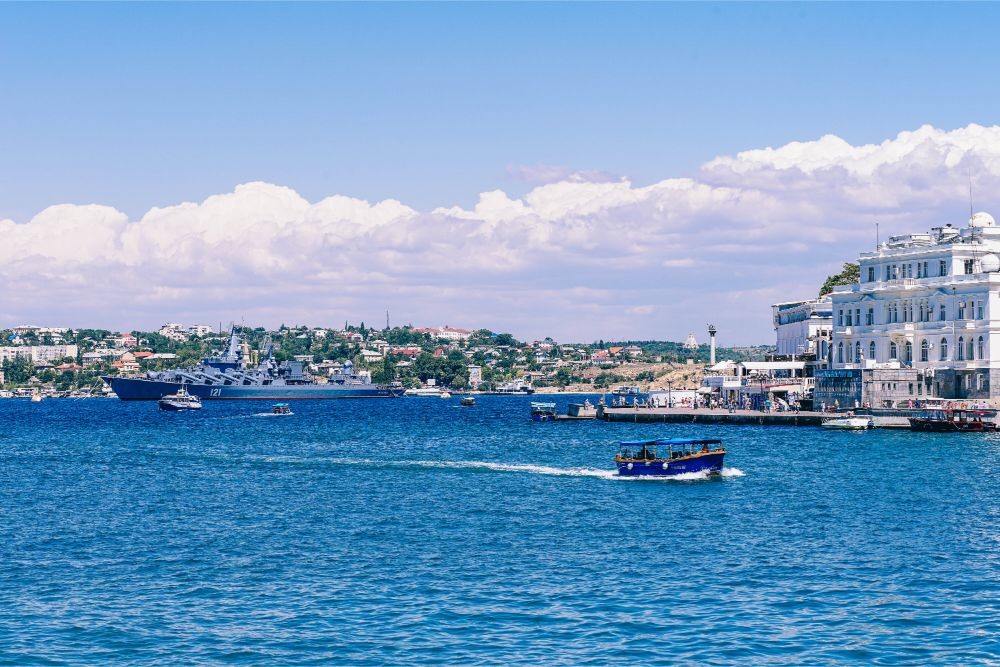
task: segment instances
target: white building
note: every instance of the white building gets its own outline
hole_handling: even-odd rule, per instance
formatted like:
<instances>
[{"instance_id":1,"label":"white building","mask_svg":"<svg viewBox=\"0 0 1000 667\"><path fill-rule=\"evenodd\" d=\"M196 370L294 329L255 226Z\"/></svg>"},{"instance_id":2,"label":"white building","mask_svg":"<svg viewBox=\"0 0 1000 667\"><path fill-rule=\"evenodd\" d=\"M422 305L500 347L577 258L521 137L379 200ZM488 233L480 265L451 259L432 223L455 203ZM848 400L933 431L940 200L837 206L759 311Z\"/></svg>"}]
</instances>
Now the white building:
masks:
<instances>
[{"instance_id":1,"label":"white building","mask_svg":"<svg viewBox=\"0 0 1000 667\"><path fill-rule=\"evenodd\" d=\"M213 334L213 328L209 325L193 325L188 328L188 332L192 335L201 337Z\"/></svg>"},{"instance_id":2,"label":"white building","mask_svg":"<svg viewBox=\"0 0 1000 667\"><path fill-rule=\"evenodd\" d=\"M813 300L779 303L772 306L773 323L776 334L776 351L777 355L795 356L814 355L821 359L827 359L833 321L832 314L832 301L828 295L819 299Z\"/></svg>"},{"instance_id":3,"label":"white building","mask_svg":"<svg viewBox=\"0 0 1000 667\"><path fill-rule=\"evenodd\" d=\"M416 328L412 330L417 333L428 333L432 338L453 341L467 341L471 336L472 332L465 329L443 326L445 327L427 328Z\"/></svg>"},{"instance_id":4,"label":"white building","mask_svg":"<svg viewBox=\"0 0 1000 667\"><path fill-rule=\"evenodd\" d=\"M60 360L66 357L76 357L79 351L78 345L74 344L67 345L14 346L0 347L0 362L21 357L30 358L32 362L48 362Z\"/></svg>"},{"instance_id":5,"label":"white building","mask_svg":"<svg viewBox=\"0 0 1000 667\"><path fill-rule=\"evenodd\" d=\"M1000 399L1000 228L988 213L976 213L964 230L948 226L931 229L930 233L892 237L875 251L860 254L860 283L836 288L832 294L833 328L830 371L826 372L829 383L817 377L817 400L860 401L876 407L929 398L960 399Z\"/></svg>"}]
</instances>

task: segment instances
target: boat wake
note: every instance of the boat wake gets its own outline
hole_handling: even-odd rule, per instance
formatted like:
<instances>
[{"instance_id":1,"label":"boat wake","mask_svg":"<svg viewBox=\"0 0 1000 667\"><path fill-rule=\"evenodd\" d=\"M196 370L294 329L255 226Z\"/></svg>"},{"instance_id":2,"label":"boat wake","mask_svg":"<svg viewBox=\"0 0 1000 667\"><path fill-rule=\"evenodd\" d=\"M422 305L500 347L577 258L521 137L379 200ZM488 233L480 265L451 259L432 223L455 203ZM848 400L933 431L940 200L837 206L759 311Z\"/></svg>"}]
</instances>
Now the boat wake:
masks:
<instances>
[{"instance_id":1,"label":"boat wake","mask_svg":"<svg viewBox=\"0 0 1000 667\"><path fill-rule=\"evenodd\" d=\"M690 481L707 480L712 478L707 471L685 473L669 477L622 477L614 470L583 467L556 467L533 464L505 463L481 461L413 460L386 461L371 459L338 458L313 460L297 459L290 461L289 457L272 456L263 458L269 462L316 462L321 461L336 465L359 466L378 468L406 469L411 468L464 470L518 473L570 477L587 477L620 481L658 481ZM721 477L742 477L746 473L736 468L724 468Z\"/></svg>"}]
</instances>

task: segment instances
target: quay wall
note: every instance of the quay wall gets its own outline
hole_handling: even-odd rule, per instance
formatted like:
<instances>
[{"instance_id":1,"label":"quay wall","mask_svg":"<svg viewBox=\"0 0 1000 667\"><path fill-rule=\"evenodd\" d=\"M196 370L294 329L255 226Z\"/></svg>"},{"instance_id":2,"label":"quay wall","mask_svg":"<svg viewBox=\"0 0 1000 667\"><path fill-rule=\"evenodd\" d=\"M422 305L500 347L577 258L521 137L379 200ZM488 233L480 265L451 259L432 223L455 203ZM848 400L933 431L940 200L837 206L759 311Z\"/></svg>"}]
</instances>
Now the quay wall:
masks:
<instances>
[{"instance_id":1,"label":"quay wall","mask_svg":"<svg viewBox=\"0 0 1000 667\"><path fill-rule=\"evenodd\" d=\"M645 423L696 423L719 424L768 425L795 426L819 426L824 419L828 419L832 415L815 412L790 412L764 413L757 411L739 411L733 412L714 410L691 410L671 408L604 408L599 411L598 418L610 422Z\"/></svg>"}]
</instances>

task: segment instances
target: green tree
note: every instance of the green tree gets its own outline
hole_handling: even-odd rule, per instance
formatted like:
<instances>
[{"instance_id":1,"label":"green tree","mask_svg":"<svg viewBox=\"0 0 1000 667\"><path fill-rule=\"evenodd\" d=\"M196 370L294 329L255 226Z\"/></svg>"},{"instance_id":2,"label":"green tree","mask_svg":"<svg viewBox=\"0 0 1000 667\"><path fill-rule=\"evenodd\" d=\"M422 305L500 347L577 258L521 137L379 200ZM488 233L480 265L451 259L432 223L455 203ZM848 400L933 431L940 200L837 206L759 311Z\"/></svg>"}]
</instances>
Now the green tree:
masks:
<instances>
[{"instance_id":1,"label":"green tree","mask_svg":"<svg viewBox=\"0 0 1000 667\"><path fill-rule=\"evenodd\" d=\"M860 266L856 263L844 263L841 272L837 274L828 276L820 289L819 294L821 297L832 292L835 286L856 284L860 282Z\"/></svg>"}]
</instances>

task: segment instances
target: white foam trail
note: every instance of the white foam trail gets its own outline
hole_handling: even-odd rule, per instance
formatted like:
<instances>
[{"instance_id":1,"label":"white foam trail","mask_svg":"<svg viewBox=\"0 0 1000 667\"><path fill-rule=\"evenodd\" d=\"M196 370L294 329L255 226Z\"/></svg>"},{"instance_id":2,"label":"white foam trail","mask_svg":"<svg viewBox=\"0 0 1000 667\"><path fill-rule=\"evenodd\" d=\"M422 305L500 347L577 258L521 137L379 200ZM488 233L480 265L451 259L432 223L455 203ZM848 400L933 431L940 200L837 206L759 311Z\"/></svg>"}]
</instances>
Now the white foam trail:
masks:
<instances>
[{"instance_id":1,"label":"white foam trail","mask_svg":"<svg viewBox=\"0 0 1000 667\"><path fill-rule=\"evenodd\" d=\"M610 480L633 481L693 481L711 479L707 471L684 473L668 477L622 477L614 470L580 467L572 467L564 468L531 464L504 463L481 461L413 460L388 461L384 460L346 458L306 458L282 456L263 456L262 460L275 463L309 463L322 462L340 465L351 465L392 468L420 467L424 468L485 470L558 476L579 477L590 477ZM746 474L737 468L724 468L721 477L740 477Z\"/></svg>"}]
</instances>

